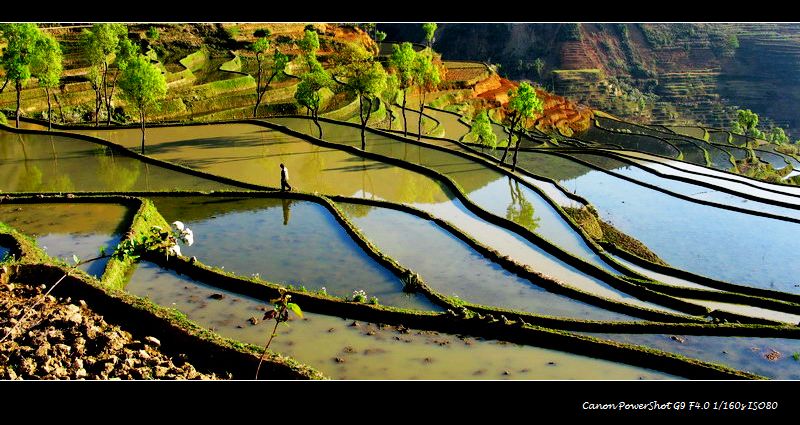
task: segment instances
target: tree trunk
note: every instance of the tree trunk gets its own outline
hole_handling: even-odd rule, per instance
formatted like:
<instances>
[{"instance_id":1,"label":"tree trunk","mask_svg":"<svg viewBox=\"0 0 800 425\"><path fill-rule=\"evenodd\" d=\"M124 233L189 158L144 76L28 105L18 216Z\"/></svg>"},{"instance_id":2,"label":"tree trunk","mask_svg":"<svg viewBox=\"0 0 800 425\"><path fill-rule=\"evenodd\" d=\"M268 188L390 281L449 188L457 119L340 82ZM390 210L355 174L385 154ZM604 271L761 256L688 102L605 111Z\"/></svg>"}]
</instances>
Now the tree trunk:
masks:
<instances>
[{"instance_id":1,"label":"tree trunk","mask_svg":"<svg viewBox=\"0 0 800 425\"><path fill-rule=\"evenodd\" d=\"M367 125L369 119L371 115L372 111L373 100L372 99L368 99L368 108L366 116L366 118L363 123L362 128L362 151L364 151L366 147L365 136L365 129Z\"/></svg>"},{"instance_id":2,"label":"tree trunk","mask_svg":"<svg viewBox=\"0 0 800 425\"><path fill-rule=\"evenodd\" d=\"M107 125L110 125L110 118L108 102L108 85L107 81L108 71L108 65L106 61L104 61L103 66L104 66L103 70L102 85L101 84L102 90L102 98L101 107L103 104L106 108L108 121Z\"/></svg>"},{"instance_id":3,"label":"tree trunk","mask_svg":"<svg viewBox=\"0 0 800 425\"><path fill-rule=\"evenodd\" d=\"M100 88L98 87L96 92L96 96L95 103L96 101L95 110L95 126L99 128L99 114L102 104Z\"/></svg>"},{"instance_id":4,"label":"tree trunk","mask_svg":"<svg viewBox=\"0 0 800 425\"><path fill-rule=\"evenodd\" d=\"M322 129L318 121L318 108L314 110L312 114L314 121L314 122L318 129L319 134L319 138L322 139Z\"/></svg>"},{"instance_id":5,"label":"tree trunk","mask_svg":"<svg viewBox=\"0 0 800 425\"><path fill-rule=\"evenodd\" d=\"M407 137L407 128L406 107L406 95L407 93L405 88L403 91L403 99L402 106L401 106L404 125L404 137Z\"/></svg>"},{"instance_id":6,"label":"tree trunk","mask_svg":"<svg viewBox=\"0 0 800 425\"><path fill-rule=\"evenodd\" d=\"M19 128L20 124L20 118L21 108L20 104L21 92L21 82L18 80L16 83L16 128Z\"/></svg>"},{"instance_id":7,"label":"tree trunk","mask_svg":"<svg viewBox=\"0 0 800 425\"><path fill-rule=\"evenodd\" d=\"M257 111L259 106L261 102L264 91L261 90L262 70L262 63L259 54L256 55L258 66L257 83L256 90L257 98L253 113L253 118L257 118Z\"/></svg>"},{"instance_id":8,"label":"tree trunk","mask_svg":"<svg viewBox=\"0 0 800 425\"><path fill-rule=\"evenodd\" d=\"M48 103L48 131L52 131L52 119L51 115L52 109L50 92L49 87L45 87Z\"/></svg>"},{"instance_id":9,"label":"tree trunk","mask_svg":"<svg viewBox=\"0 0 800 425\"><path fill-rule=\"evenodd\" d=\"M112 112L111 114L112 108L112 101L116 86L117 79L119 70L114 73L114 79L111 86L111 91L108 97L107 102L108 123L109 127L111 124Z\"/></svg>"},{"instance_id":10,"label":"tree trunk","mask_svg":"<svg viewBox=\"0 0 800 425\"><path fill-rule=\"evenodd\" d=\"M359 96L359 111L361 124L361 131L362 151L365 150L366 143L365 142L365 133L366 121L364 120L363 105L363 97L360 93Z\"/></svg>"},{"instance_id":11,"label":"tree trunk","mask_svg":"<svg viewBox=\"0 0 800 425\"><path fill-rule=\"evenodd\" d=\"M53 95L56 101L59 108L59 111L62 123L65 123L65 119L63 111L63 108L57 94L53 93L55 94Z\"/></svg>"},{"instance_id":12,"label":"tree trunk","mask_svg":"<svg viewBox=\"0 0 800 425\"><path fill-rule=\"evenodd\" d=\"M145 153L145 120L146 116L144 111L141 111L140 113L141 129L142 133L141 148L141 152L143 156Z\"/></svg>"},{"instance_id":13,"label":"tree trunk","mask_svg":"<svg viewBox=\"0 0 800 425\"><path fill-rule=\"evenodd\" d=\"M513 158L512 168L512 172L516 170L517 159L519 148L521 144L522 138L522 127L521 125L518 131L518 139L516 143Z\"/></svg>"},{"instance_id":14,"label":"tree trunk","mask_svg":"<svg viewBox=\"0 0 800 425\"><path fill-rule=\"evenodd\" d=\"M424 108L424 92L425 91L421 90L420 93L421 98L420 99L419 111L418 128L418 140L421 140L422 125L422 121Z\"/></svg>"},{"instance_id":15,"label":"tree trunk","mask_svg":"<svg viewBox=\"0 0 800 425\"><path fill-rule=\"evenodd\" d=\"M508 131L509 136L508 140L507 145L505 148L503 155L500 161L502 163L504 163L504 161L509 151L512 142L513 136L513 129L515 125L515 122L512 118L511 125L511 126Z\"/></svg>"}]
</instances>

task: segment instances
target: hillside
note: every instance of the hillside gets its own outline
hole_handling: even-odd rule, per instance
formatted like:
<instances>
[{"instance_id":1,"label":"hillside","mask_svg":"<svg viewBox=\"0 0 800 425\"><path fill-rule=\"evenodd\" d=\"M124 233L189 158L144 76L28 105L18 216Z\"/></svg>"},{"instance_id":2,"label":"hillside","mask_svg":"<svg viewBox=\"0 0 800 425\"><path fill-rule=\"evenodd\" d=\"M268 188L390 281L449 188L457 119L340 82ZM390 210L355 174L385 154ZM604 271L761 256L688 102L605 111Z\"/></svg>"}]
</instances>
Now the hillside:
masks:
<instances>
[{"instance_id":1,"label":"hillside","mask_svg":"<svg viewBox=\"0 0 800 425\"><path fill-rule=\"evenodd\" d=\"M800 98L796 75L800 62L800 41L797 24L495 24L440 24L434 45L446 60L474 60L500 64L500 74L510 79L530 79L568 98L637 122L657 124L698 124L717 127L728 126L736 107L749 108L760 115L767 128L776 124L787 129L792 138L800 137L800 120L793 107ZM421 41L421 32L412 25L381 25L390 40Z\"/></svg>"}]
</instances>

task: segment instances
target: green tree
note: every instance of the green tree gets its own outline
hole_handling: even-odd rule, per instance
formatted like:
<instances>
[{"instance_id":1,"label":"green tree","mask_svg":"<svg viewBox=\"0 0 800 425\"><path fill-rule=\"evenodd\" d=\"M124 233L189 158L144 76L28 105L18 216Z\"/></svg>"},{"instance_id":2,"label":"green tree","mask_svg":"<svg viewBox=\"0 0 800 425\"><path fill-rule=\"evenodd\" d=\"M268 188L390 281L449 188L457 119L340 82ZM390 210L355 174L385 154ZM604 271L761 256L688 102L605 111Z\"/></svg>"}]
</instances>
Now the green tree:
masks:
<instances>
[{"instance_id":1,"label":"green tree","mask_svg":"<svg viewBox=\"0 0 800 425\"><path fill-rule=\"evenodd\" d=\"M333 82L328 72L321 68L303 75L295 93L295 99L299 105L306 107L311 113L314 122L318 128L319 134L319 138L323 137L322 129L318 121L319 110L321 103L320 89L332 87Z\"/></svg>"},{"instance_id":2,"label":"green tree","mask_svg":"<svg viewBox=\"0 0 800 425\"><path fill-rule=\"evenodd\" d=\"M99 127L99 115L101 107L105 105L107 116L107 124L111 125L112 109L112 100L116 86L119 72L123 69L126 61L138 54L138 48L127 39L127 29L124 24L114 23L98 23L93 25L91 29L83 31L80 43L83 51L92 68L89 73L89 80L95 92L95 125ZM111 65L116 63L117 67L112 71Z\"/></svg>"},{"instance_id":3,"label":"green tree","mask_svg":"<svg viewBox=\"0 0 800 425\"><path fill-rule=\"evenodd\" d=\"M479 143L492 149L495 149L497 145L497 137L492 128L487 112L483 110L475 116L472 122L472 127L470 133Z\"/></svg>"},{"instance_id":4,"label":"green tree","mask_svg":"<svg viewBox=\"0 0 800 425\"><path fill-rule=\"evenodd\" d=\"M392 129L393 116L392 111L390 106L394 104L399 93L399 81L398 77L396 73L391 73L387 75L385 87L381 95L385 101L387 113L389 118L388 129Z\"/></svg>"},{"instance_id":5,"label":"green tree","mask_svg":"<svg viewBox=\"0 0 800 425\"><path fill-rule=\"evenodd\" d=\"M427 45L429 49L431 48L435 33L438 27L437 23L423 23L422 28L425 34L425 38Z\"/></svg>"},{"instance_id":6,"label":"green tree","mask_svg":"<svg viewBox=\"0 0 800 425\"><path fill-rule=\"evenodd\" d=\"M159 104L157 103L166 96L167 89L165 77L159 68L150 63L149 58L140 55L129 60L120 77L119 84L123 92L125 98L139 113L142 135L141 153L145 154L145 126L147 110Z\"/></svg>"},{"instance_id":7,"label":"green tree","mask_svg":"<svg viewBox=\"0 0 800 425\"><path fill-rule=\"evenodd\" d=\"M48 110L47 114L48 118L48 129L52 130L52 113L51 90L59 86L61 75L63 71L63 56L60 44L56 41L54 37L48 34L43 34L36 43L36 53L33 61L32 72L33 76L37 78L40 87L44 88L47 96Z\"/></svg>"},{"instance_id":8,"label":"green tree","mask_svg":"<svg viewBox=\"0 0 800 425\"><path fill-rule=\"evenodd\" d=\"M316 31L308 29L306 29L303 38L297 42L298 47L302 50L310 71L312 68L313 61L316 60L316 54L320 47L319 37Z\"/></svg>"},{"instance_id":9,"label":"green tree","mask_svg":"<svg viewBox=\"0 0 800 425\"><path fill-rule=\"evenodd\" d=\"M543 103L538 97L534 88L526 82L522 82L518 88L509 91L509 102L507 106L507 118L509 125L508 133L509 135L508 143L501 159L501 164L505 160L512 142L512 137L514 130L518 131L513 160L512 171L516 169L517 157L519 148L522 138L523 129L524 129L523 121L532 118L534 114L542 112L543 108Z\"/></svg>"},{"instance_id":10,"label":"green tree","mask_svg":"<svg viewBox=\"0 0 800 425\"><path fill-rule=\"evenodd\" d=\"M258 67L256 82L257 80L256 91L257 97L255 106L253 112L253 118L257 118L257 112L264 95L272 81L280 74L285 72L285 68L289 61L289 57L281 52L276 48L273 54L270 66L265 69L264 62L266 53L270 47L270 42L266 37L262 37L250 45L249 48L255 54ZM265 72L269 74L268 78L265 74Z\"/></svg>"},{"instance_id":11,"label":"green tree","mask_svg":"<svg viewBox=\"0 0 800 425\"><path fill-rule=\"evenodd\" d=\"M385 40L387 36L386 32L380 31L375 31L375 35L374 39L378 42L379 48L379 50L381 46L383 41Z\"/></svg>"},{"instance_id":12,"label":"green tree","mask_svg":"<svg viewBox=\"0 0 800 425\"><path fill-rule=\"evenodd\" d=\"M731 34L727 37L726 42L727 46L729 50L734 50L739 48L740 46L738 38L736 34Z\"/></svg>"},{"instance_id":13,"label":"green tree","mask_svg":"<svg viewBox=\"0 0 800 425\"><path fill-rule=\"evenodd\" d=\"M746 136L745 139L745 146L751 159L755 159L755 155L750 148L749 144L750 138L764 138L764 134L757 128L759 122L759 118L757 114L748 109L744 110L737 110L737 120L732 124L731 128L732 132Z\"/></svg>"},{"instance_id":14,"label":"green tree","mask_svg":"<svg viewBox=\"0 0 800 425\"><path fill-rule=\"evenodd\" d=\"M418 140L421 140L422 124L422 119L425 105L425 101L427 93L435 89L441 83L441 74L439 69L433 62L433 52L430 48L416 54L413 71L414 73L414 79L420 95L419 103Z\"/></svg>"},{"instance_id":15,"label":"green tree","mask_svg":"<svg viewBox=\"0 0 800 425\"><path fill-rule=\"evenodd\" d=\"M373 55L360 45L347 43L339 50L333 60L335 65L335 81L344 86L346 90L356 95L359 100L359 114L361 125L361 132L362 150L366 149L365 129L374 106L380 101L378 96L384 89L387 75L382 65L376 61Z\"/></svg>"},{"instance_id":16,"label":"green tree","mask_svg":"<svg viewBox=\"0 0 800 425\"><path fill-rule=\"evenodd\" d=\"M146 38L152 41L157 41L159 37L159 32L158 28L154 26L149 26L146 32Z\"/></svg>"},{"instance_id":17,"label":"green tree","mask_svg":"<svg viewBox=\"0 0 800 425\"><path fill-rule=\"evenodd\" d=\"M414 85L414 66L416 54L410 42L405 42L399 45L394 45L392 54L389 60L390 65L394 70L398 78L399 88L403 95L401 108L404 126L404 136L407 136L407 124L406 111L407 95L408 89Z\"/></svg>"},{"instance_id":18,"label":"green tree","mask_svg":"<svg viewBox=\"0 0 800 425\"><path fill-rule=\"evenodd\" d=\"M784 130L780 127L776 127L772 129L772 130L769 136L769 141L773 143L780 144L784 144L789 143L789 139Z\"/></svg>"},{"instance_id":19,"label":"green tree","mask_svg":"<svg viewBox=\"0 0 800 425\"><path fill-rule=\"evenodd\" d=\"M35 58L36 45L41 36L41 32L35 24L23 23L13 23L9 24L0 24L0 31L5 44L0 61L6 74L6 81L0 91L5 88L8 82L13 82L16 92L16 127L19 128L21 109L21 91L32 75L32 64Z\"/></svg>"}]
</instances>

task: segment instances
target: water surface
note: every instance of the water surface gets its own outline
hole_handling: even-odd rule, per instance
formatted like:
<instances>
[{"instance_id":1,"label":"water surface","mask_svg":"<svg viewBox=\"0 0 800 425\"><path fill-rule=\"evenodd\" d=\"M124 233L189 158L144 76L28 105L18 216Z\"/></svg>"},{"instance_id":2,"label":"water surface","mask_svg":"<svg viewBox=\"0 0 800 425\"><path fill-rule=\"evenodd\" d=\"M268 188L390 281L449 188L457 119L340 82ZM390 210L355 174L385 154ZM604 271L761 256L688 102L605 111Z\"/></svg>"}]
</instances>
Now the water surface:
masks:
<instances>
[{"instance_id":1,"label":"water surface","mask_svg":"<svg viewBox=\"0 0 800 425\"><path fill-rule=\"evenodd\" d=\"M333 379L630 379L679 379L674 376L638 367L542 348L412 329L405 330L363 322L353 326L354 320L305 312L305 319L293 319L281 326L269 349L292 357L319 370ZM134 273L126 289L136 295L146 297L159 304L181 310L193 321L212 330L225 337L262 346L273 326L272 322L262 322L252 326L248 320L252 317L262 318L265 304L261 301L219 290L144 262ZM219 301L208 297L215 292L225 297Z\"/></svg>"},{"instance_id":2,"label":"water surface","mask_svg":"<svg viewBox=\"0 0 800 425\"><path fill-rule=\"evenodd\" d=\"M355 290L366 290L368 297L376 296L381 304L425 310L442 310L420 295L413 295L402 292L403 285L399 278L366 254L350 237L326 208L313 202L284 199L200 198L162 197L153 199L157 209L169 222L180 220L193 230L196 244L181 249L185 256L196 256L199 261L246 277L257 276L266 280L315 291L325 287L329 294L350 298Z\"/></svg>"},{"instance_id":3,"label":"water surface","mask_svg":"<svg viewBox=\"0 0 800 425\"><path fill-rule=\"evenodd\" d=\"M130 225L129 209L123 205L94 203L18 204L2 203L0 207L0 221L35 239L37 243L49 256L62 259L69 264L74 264L73 254L82 260L98 257L100 248L105 247L108 254L113 251ZM103 259L84 264L79 268L98 278L102 276L108 259Z\"/></svg>"}]
</instances>

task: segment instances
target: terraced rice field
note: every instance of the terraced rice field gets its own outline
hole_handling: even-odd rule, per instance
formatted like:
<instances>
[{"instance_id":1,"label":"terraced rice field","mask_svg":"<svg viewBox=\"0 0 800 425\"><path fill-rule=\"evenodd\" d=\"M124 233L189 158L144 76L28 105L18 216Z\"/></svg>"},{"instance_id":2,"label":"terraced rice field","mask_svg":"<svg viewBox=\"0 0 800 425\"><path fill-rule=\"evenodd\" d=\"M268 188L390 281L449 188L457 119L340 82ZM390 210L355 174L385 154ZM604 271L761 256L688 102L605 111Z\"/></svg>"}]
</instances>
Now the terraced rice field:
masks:
<instances>
[{"instance_id":1,"label":"terraced rice field","mask_svg":"<svg viewBox=\"0 0 800 425\"><path fill-rule=\"evenodd\" d=\"M128 267L123 283L128 293L176 309L204 328L240 342L261 344L268 323L259 320L270 292L285 287L307 311L304 319L293 319L271 347L338 379L664 379L744 376L798 379L785 353L797 350L800 318L796 236L800 222L800 188L757 181L728 172L746 153L728 133L693 127L643 126L600 117L588 131L557 144L543 143L536 134L522 146L516 171L497 160L503 153L465 143L469 128L457 114L427 108L422 139L386 130L387 121L375 122L366 134L366 150L362 151L359 127L347 122L353 115L322 119L322 138L308 117L291 116L213 124L149 127L146 156L138 155L140 135L138 128L71 129L44 133L39 123L17 131L0 129L0 189L7 196L0 205L0 233L11 235L9 227L32 238L49 256L68 260L73 254L88 259L102 247L112 251L137 220L181 220L196 232L195 245L183 248L183 260L146 259ZM799 163L767 146L754 152L775 168ZM485 67L453 64L448 77L460 81L479 77ZM83 270L98 279L109 279L106 262L96 262ZM288 166L292 193L280 193L279 163ZM207 75L198 67L194 78L221 81L214 65ZM116 196L144 206L139 209L120 204ZM493 125L500 138L507 137L502 126ZM12 249L3 242L0 260ZM409 111L409 124L420 118Z\"/></svg>"}]
</instances>

